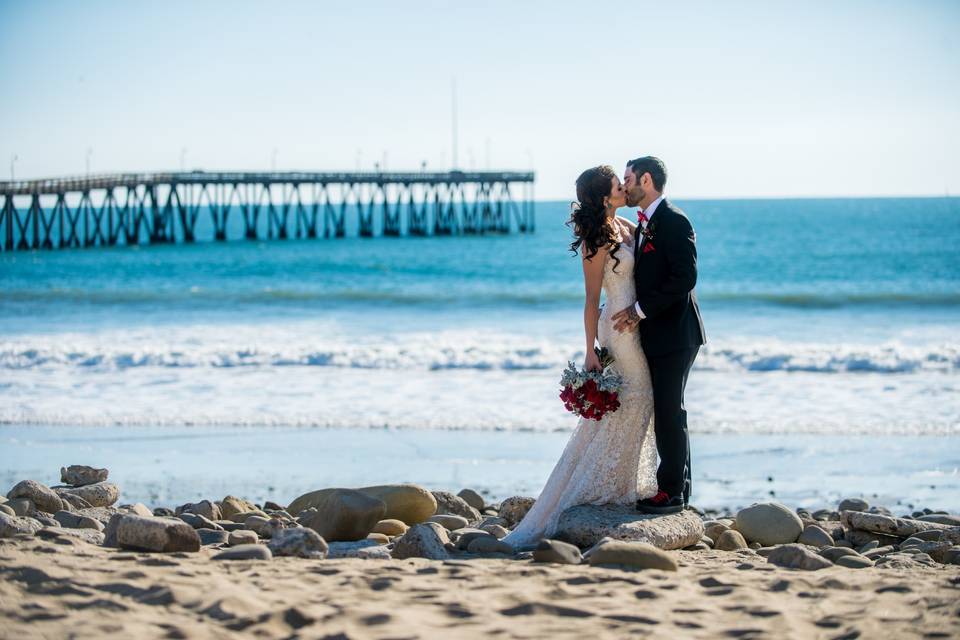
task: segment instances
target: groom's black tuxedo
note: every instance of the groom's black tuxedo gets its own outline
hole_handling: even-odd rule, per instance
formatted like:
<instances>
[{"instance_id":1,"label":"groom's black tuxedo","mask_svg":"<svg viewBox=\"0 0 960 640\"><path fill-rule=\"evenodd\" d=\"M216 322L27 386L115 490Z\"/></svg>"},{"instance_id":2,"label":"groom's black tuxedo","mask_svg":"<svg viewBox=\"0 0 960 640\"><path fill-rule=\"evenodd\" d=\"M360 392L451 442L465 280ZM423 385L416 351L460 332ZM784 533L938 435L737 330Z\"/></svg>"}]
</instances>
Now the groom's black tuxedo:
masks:
<instances>
[{"instance_id":1,"label":"groom's black tuxedo","mask_svg":"<svg viewBox=\"0 0 960 640\"><path fill-rule=\"evenodd\" d=\"M695 233L686 215L663 198L650 218L645 237L638 226L635 248L634 275L637 300L645 316L639 326L640 341L648 362L654 394L655 432L660 463L657 473L659 489L673 496L682 496L684 503L688 503L691 487L689 440L683 396L688 375L700 346L705 343L705 332L694 289L697 277Z\"/></svg>"}]
</instances>

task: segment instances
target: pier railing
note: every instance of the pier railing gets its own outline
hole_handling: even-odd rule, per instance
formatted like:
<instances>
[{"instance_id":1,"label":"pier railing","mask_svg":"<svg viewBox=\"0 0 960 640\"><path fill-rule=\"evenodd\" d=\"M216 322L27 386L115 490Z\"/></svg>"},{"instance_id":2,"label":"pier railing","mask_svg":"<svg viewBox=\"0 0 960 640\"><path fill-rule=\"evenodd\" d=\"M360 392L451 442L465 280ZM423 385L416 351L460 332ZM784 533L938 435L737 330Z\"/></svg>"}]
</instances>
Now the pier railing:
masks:
<instances>
[{"instance_id":1,"label":"pier railing","mask_svg":"<svg viewBox=\"0 0 960 640\"><path fill-rule=\"evenodd\" d=\"M124 173L0 182L0 237L4 251L40 249L191 242L205 239L223 241L234 238L265 239L344 237L351 227L360 237L525 233L534 232L533 172L482 171L414 172L188 172ZM210 224L197 224L202 215Z\"/></svg>"}]
</instances>

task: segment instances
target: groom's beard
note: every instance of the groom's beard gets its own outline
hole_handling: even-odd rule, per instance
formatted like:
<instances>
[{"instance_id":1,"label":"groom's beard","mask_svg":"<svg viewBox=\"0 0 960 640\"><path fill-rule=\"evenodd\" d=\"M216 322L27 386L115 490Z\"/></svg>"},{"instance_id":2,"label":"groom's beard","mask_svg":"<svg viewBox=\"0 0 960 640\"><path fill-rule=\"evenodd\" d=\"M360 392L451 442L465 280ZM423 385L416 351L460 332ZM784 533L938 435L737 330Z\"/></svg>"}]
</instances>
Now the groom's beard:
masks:
<instances>
[{"instance_id":1,"label":"groom's beard","mask_svg":"<svg viewBox=\"0 0 960 640\"><path fill-rule=\"evenodd\" d=\"M640 187L636 187L630 190L626 195L626 205L629 207L634 207L638 206L640 202L644 199L645 195L644 191Z\"/></svg>"}]
</instances>

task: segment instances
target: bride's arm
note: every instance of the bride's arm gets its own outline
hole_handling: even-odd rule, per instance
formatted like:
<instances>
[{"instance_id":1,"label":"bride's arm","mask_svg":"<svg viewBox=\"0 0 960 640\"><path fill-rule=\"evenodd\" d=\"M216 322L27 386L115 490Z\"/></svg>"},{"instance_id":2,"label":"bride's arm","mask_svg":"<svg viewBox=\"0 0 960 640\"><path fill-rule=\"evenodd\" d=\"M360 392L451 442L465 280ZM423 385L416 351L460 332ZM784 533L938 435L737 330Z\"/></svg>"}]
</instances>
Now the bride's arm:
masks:
<instances>
[{"instance_id":1,"label":"bride's arm","mask_svg":"<svg viewBox=\"0 0 960 640\"><path fill-rule=\"evenodd\" d=\"M582 261L585 285L584 327L585 331L585 361L584 368L588 370L601 370L599 359L594 351L594 344L597 338L600 312L599 306L604 268L608 253L607 247L603 247L591 258L584 257Z\"/></svg>"}]
</instances>

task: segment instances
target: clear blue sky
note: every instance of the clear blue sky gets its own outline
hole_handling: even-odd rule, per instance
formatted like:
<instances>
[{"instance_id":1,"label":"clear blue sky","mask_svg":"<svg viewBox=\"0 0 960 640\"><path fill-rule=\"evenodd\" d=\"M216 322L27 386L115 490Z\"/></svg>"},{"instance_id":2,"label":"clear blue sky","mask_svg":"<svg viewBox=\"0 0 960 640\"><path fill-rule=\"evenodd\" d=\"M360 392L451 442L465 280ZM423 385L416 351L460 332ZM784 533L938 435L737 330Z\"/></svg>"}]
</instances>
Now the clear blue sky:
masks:
<instances>
[{"instance_id":1,"label":"clear blue sky","mask_svg":"<svg viewBox=\"0 0 960 640\"><path fill-rule=\"evenodd\" d=\"M0 0L0 157L7 180L13 153L17 178L84 173L88 156L92 171L178 169L184 147L186 168L229 169L277 169L352 169L386 159L387 169L448 167L451 162L451 78L456 77L459 106L459 166L537 169L537 198L571 198L575 176L585 167L608 162L620 169L627 158L651 153L663 157L671 173L668 192L677 197L958 194L960 185L960 2L642 2L456 2L25 2Z\"/></svg>"}]
</instances>

